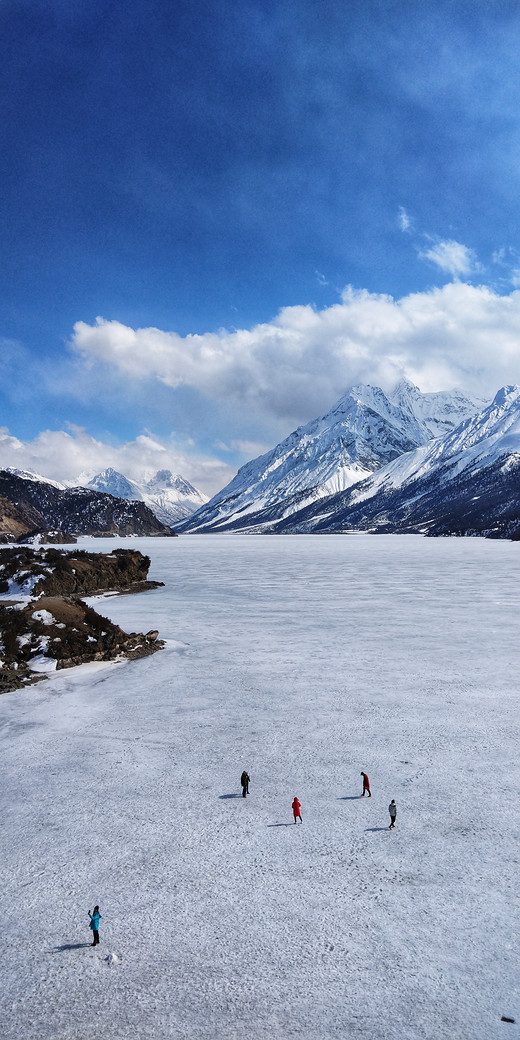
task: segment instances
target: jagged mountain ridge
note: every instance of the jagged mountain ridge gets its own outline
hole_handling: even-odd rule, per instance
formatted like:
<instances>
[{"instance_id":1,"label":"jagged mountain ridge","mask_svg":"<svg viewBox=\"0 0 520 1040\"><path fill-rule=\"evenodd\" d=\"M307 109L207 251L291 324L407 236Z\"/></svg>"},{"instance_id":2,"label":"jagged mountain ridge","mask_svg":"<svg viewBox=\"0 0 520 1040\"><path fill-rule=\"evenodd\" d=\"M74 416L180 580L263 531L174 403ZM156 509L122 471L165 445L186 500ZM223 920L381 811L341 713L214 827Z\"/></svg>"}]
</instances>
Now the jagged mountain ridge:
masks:
<instances>
[{"instance_id":1,"label":"jagged mountain ridge","mask_svg":"<svg viewBox=\"0 0 520 1040\"><path fill-rule=\"evenodd\" d=\"M180 531L214 531L242 529L256 522L260 513L289 514L307 503L343 491L405 453L453 429L457 423L476 412L483 404L458 391L424 394L408 380L402 380L390 395L377 387L357 386L348 391L329 413L297 429L272 450L243 466L232 481L189 519L180 525Z\"/></svg>"},{"instance_id":2,"label":"jagged mountain ridge","mask_svg":"<svg viewBox=\"0 0 520 1040\"><path fill-rule=\"evenodd\" d=\"M57 531L74 536L112 534L120 536L136 535L147 536L169 536L174 533L172 528L160 522L143 501L131 502L81 487L63 489L55 486L55 482L35 480L33 476L25 478L4 470L0 472L0 497L12 505L16 512L14 519L18 528L17 538L40 530ZM0 514L0 540L11 540L13 536L13 516L6 511Z\"/></svg>"},{"instance_id":3,"label":"jagged mountain ridge","mask_svg":"<svg viewBox=\"0 0 520 1040\"><path fill-rule=\"evenodd\" d=\"M69 485L44 476L34 471L30 470L20 469L8 466L9 467L5 467L5 472L9 473L27 480L44 484L48 484L59 490L65 490Z\"/></svg>"},{"instance_id":4,"label":"jagged mountain ridge","mask_svg":"<svg viewBox=\"0 0 520 1040\"><path fill-rule=\"evenodd\" d=\"M181 476L172 474L170 470L160 470L148 481L140 482L130 479L111 468L107 468L87 482L86 486L91 489L108 493L117 498L144 502L159 520L166 525L172 525L188 517L207 502L207 497Z\"/></svg>"},{"instance_id":5,"label":"jagged mountain ridge","mask_svg":"<svg viewBox=\"0 0 520 1040\"><path fill-rule=\"evenodd\" d=\"M384 533L420 532L431 535L468 534L517 538L520 534L520 387L505 387L499 391L490 405L472 418L465 420L449 433L394 460L366 479L339 493L324 497L315 492L310 503L301 495L237 520L235 530L289 533L327 533L351 531L368 531Z\"/></svg>"}]
</instances>

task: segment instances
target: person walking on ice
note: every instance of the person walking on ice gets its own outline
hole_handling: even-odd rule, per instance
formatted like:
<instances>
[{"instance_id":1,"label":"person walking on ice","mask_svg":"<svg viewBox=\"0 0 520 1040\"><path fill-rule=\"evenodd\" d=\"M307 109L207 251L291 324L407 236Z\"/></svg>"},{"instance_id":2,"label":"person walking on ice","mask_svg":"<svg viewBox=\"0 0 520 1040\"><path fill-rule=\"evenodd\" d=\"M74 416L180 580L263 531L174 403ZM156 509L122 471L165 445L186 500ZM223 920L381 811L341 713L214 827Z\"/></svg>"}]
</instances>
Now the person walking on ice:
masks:
<instances>
[{"instance_id":1,"label":"person walking on ice","mask_svg":"<svg viewBox=\"0 0 520 1040\"><path fill-rule=\"evenodd\" d=\"M99 910L99 906L96 905L92 914L88 912L90 919L90 928L93 934L93 939L92 946L99 944L99 921L101 916Z\"/></svg>"},{"instance_id":2,"label":"person walking on ice","mask_svg":"<svg viewBox=\"0 0 520 1040\"><path fill-rule=\"evenodd\" d=\"M292 804L292 808L294 817L294 822L296 825L298 818L300 821L302 824L301 808L301 804L296 796L295 796Z\"/></svg>"},{"instance_id":3,"label":"person walking on ice","mask_svg":"<svg viewBox=\"0 0 520 1040\"><path fill-rule=\"evenodd\" d=\"M361 771L361 775L363 779L363 789L362 796L365 796L365 793L368 793L368 797L371 797L370 786L369 779L367 774Z\"/></svg>"},{"instance_id":4,"label":"person walking on ice","mask_svg":"<svg viewBox=\"0 0 520 1040\"><path fill-rule=\"evenodd\" d=\"M396 804L393 798L389 806L390 822L389 829L394 829L396 820L397 809Z\"/></svg>"},{"instance_id":5,"label":"person walking on ice","mask_svg":"<svg viewBox=\"0 0 520 1040\"><path fill-rule=\"evenodd\" d=\"M241 777L242 795L244 799L249 792L249 786L250 778L247 771L243 770Z\"/></svg>"}]
</instances>

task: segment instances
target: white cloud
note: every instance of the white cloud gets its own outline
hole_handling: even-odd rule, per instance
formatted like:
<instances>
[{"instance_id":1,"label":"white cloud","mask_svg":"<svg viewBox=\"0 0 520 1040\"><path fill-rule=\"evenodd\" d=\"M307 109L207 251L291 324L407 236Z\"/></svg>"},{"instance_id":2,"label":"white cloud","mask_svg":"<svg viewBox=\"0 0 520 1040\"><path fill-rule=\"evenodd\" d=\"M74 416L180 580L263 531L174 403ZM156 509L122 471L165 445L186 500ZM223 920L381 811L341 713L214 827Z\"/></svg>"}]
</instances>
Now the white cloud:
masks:
<instances>
[{"instance_id":1,"label":"white cloud","mask_svg":"<svg viewBox=\"0 0 520 1040\"><path fill-rule=\"evenodd\" d=\"M419 256L432 262L445 272L456 278L470 275L477 267L476 257L473 251L464 245L454 240L445 240L437 243L424 252L420 252Z\"/></svg>"},{"instance_id":2,"label":"white cloud","mask_svg":"<svg viewBox=\"0 0 520 1040\"><path fill-rule=\"evenodd\" d=\"M44 476L67 483L86 482L94 475L107 467L111 467L133 479L149 479L158 469L169 469L174 473L179 473L204 492L211 495L222 488L235 474L237 468L210 457L188 453L177 447L172 437L166 444L148 433L138 436L134 441L119 445L108 444L94 438L80 428L70 425L68 431L44 430L33 440L25 443L10 434L6 428L0 429L0 450L3 467L10 466L34 471Z\"/></svg>"},{"instance_id":3,"label":"white cloud","mask_svg":"<svg viewBox=\"0 0 520 1040\"><path fill-rule=\"evenodd\" d=\"M220 451L230 453L237 453L245 458L250 459L257 457L268 452L273 447L272 443L268 444L255 441L241 440L232 440L228 443L224 441L220 440L215 443L215 448Z\"/></svg>"},{"instance_id":4,"label":"white cloud","mask_svg":"<svg viewBox=\"0 0 520 1040\"><path fill-rule=\"evenodd\" d=\"M511 285L515 288L520 288L520 252L516 249L512 247L502 248L492 253L492 263L502 269L504 273L500 281L506 285Z\"/></svg>"},{"instance_id":5,"label":"white cloud","mask_svg":"<svg viewBox=\"0 0 520 1040\"><path fill-rule=\"evenodd\" d=\"M411 219L403 206L400 206L398 213L398 220L401 231L406 232L410 230L411 226Z\"/></svg>"},{"instance_id":6,"label":"white cloud","mask_svg":"<svg viewBox=\"0 0 520 1040\"><path fill-rule=\"evenodd\" d=\"M403 375L413 380L424 390L448 389L456 385L488 397L502 384L519 381L520 292L501 296L484 286L478 287L456 281L431 291L412 294L399 300L366 291L345 290L340 303L317 312L310 306L287 307L271 322L247 329L183 336L153 328L133 329L116 322L99 319L94 327L81 322L75 326L73 347L89 365L109 365L133 380L158 380L172 389L186 385L220 406L221 418L232 417L235 440L257 440L257 433L274 444L280 434L328 409L347 388L360 381L390 387ZM196 437L196 428L187 432Z\"/></svg>"},{"instance_id":7,"label":"white cloud","mask_svg":"<svg viewBox=\"0 0 520 1040\"><path fill-rule=\"evenodd\" d=\"M139 480L163 467L179 473L210 495L221 489L234 475L236 467L211 455L213 451L229 458L233 451L239 463L264 452L297 426L327 411L349 387L357 383L369 383L389 389L404 375L426 392L459 386L489 400L501 385L520 382L520 290L502 296L488 288L455 281L431 291L412 294L401 299L347 288L338 303L319 312L309 306L285 307L272 322L253 327L184 337L154 328L137 329L101 319L93 326L80 322L75 327L73 345L76 356L75 380L83 397L98 399L102 385L117 388L117 400L148 414L150 426L157 417L158 382L161 386L162 420L169 407L169 428L178 431L167 438L144 429L134 440L121 444L105 443L77 427L43 432L26 444L6 431L0 432L1 464L30 469L59 480L75 481L80 473L90 476L109 466Z\"/></svg>"}]
</instances>

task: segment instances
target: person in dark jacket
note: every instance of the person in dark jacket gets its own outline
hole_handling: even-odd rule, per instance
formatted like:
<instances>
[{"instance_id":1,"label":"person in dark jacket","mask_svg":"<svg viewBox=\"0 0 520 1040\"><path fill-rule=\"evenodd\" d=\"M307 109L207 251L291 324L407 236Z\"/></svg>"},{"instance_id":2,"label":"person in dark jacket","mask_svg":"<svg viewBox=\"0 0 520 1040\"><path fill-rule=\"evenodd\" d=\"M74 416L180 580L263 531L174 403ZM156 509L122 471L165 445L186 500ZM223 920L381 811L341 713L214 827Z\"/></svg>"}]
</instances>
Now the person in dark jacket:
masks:
<instances>
[{"instance_id":1,"label":"person in dark jacket","mask_svg":"<svg viewBox=\"0 0 520 1040\"><path fill-rule=\"evenodd\" d=\"M301 810L301 804L296 796L295 796L292 804L292 808L294 817L294 823L297 824L297 819L300 819L300 823L302 823Z\"/></svg>"},{"instance_id":2,"label":"person in dark jacket","mask_svg":"<svg viewBox=\"0 0 520 1040\"><path fill-rule=\"evenodd\" d=\"M249 786L250 778L247 771L243 770L241 777L242 795L244 799L249 792Z\"/></svg>"},{"instance_id":3,"label":"person in dark jacket","mask_svg":"<svg viewBox=\"0 0 520 1040\"><path fill-rule=\"evenodd\" d=\"M370 786L369 779L367 774L361 771L361 775L363 779L363 789L362 796L365 796L365 793L368 793L368 797L371 797Z\"/></svg>"},{"instance_id":4,"label":"person in dark jacket","mask_svg":"<svg viewBox=\"0 0 520 1040\"><path fill-rule=\"evenodd\" d=\"M389 806L390 822L389 829L394 829L395 826L397 810L395 801L393 798Z\"/></svg>"},{"instance_id":5,"label":"person in dark jacket","mask_svg":"<svg viewBox=\"0 0 520 1040\"><path fill-rule=\"evenodd\" d=\"M88 912L90 919L90 926L89 926L93 933L93 939L92 946L99 944L99 921L101 917L99 910L99 906L96 905L92 914Z\"/></svg>"}]
</instances>

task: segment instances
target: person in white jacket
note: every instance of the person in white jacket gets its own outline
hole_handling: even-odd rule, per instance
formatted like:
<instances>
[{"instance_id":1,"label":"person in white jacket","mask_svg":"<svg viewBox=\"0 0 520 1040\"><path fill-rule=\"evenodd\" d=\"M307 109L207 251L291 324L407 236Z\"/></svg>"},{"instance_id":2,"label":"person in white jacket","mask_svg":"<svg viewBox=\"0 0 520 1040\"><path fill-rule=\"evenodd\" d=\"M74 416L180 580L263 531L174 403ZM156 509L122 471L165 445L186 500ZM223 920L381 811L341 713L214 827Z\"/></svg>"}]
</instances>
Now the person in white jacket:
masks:
<instances>
[{"instance_id":1,"label":"person in white jacket","mask_svg":"<svg viewBox=\"0 0 520 1040\"><path fill-rule=\"evenodd\" d=\"M393 829L395 826L397 810L396 804L393 798L389 806L390 822L389 829Z\"/></svg>"}]
</instances>

